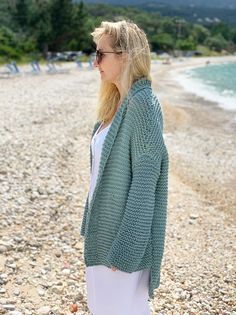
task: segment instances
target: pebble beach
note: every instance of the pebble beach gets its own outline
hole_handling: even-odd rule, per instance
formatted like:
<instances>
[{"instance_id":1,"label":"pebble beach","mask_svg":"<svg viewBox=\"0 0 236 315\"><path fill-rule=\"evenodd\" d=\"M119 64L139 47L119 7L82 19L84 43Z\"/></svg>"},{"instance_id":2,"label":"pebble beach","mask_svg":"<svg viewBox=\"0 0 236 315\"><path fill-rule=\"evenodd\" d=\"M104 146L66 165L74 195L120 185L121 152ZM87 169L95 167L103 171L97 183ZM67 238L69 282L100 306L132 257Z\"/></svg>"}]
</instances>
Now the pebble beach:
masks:
<instances>
[{"instance_id":1,"label":"pebble beach","mask_svg":"<svg viewBox=\"0 0 236 315\"><path fill-rule=\"evenodd\" d=\"M69 72L49 74L45 72L33 75L27 67L24 74L0 80L0 314L19 315L71 315L69 308L72 303L76 303L78 307L77 315L91 315L87 307L85 273L85 267L83 259L83 237L79 236L84 205L89 187L89 148L91 132L96 119L96 103L99 89L100 73L84 64L82 68L76 68L75 64L63 64ZM151 315L236 315L236 259L235 242L236 196L235 192L236 182L236 111L226 111L214 103L187 91L179 84L177 77L178 72L188 68L203 65L209 60L213 63L228 61L236 62L236 57L210 58L193 58L186 60L173 60L169 65L155 60L152 65L153 88L161 102L164 116L164 135L170 159L168 214L165 251L162 265L161 284L155 291L155 297L150 303Z\"/></svg>"}]
</instances>

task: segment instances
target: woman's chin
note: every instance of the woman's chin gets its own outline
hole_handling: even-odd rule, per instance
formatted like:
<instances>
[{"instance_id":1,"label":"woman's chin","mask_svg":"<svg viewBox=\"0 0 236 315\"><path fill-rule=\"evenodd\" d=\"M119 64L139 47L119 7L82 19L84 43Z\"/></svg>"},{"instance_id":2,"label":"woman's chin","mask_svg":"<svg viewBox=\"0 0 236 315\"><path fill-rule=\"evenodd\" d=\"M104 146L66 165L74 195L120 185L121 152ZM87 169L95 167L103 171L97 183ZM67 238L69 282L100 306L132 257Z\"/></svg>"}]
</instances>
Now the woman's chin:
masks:
<instances>
[{"instance_id":1,"label":"woman's chin","mask_svg":"<svg viewBox=\"0 0 236 315\"><path fill-rule=\"evenodd\" d=\"M103 82L109 82L109 81L102 73L100 77Z\"/></svg>"}]
</instances>

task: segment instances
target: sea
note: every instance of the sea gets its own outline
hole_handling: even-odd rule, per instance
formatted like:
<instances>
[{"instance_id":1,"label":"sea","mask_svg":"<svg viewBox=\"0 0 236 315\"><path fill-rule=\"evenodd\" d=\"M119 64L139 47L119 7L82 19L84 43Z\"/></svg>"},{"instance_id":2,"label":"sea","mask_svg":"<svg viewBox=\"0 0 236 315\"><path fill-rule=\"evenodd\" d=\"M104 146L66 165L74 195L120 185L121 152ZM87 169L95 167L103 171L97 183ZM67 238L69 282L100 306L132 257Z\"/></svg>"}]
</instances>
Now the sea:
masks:
<instances>
[{"instance_id":1,"label":"sea","mask_svg":"<svg viewBox=\"0 0 236 315\"><path fill-rule=\"evenodd\" d=\"M236 62L229 62L221 64L216 64L212 65L208 63L205 64L205 66L196 68L189 69L185 71L178 76L180 80L179 81L185 89L204 98L204 99L218 103L219 106L226 110L236 111Z\"/></svg>"}]
</instances>

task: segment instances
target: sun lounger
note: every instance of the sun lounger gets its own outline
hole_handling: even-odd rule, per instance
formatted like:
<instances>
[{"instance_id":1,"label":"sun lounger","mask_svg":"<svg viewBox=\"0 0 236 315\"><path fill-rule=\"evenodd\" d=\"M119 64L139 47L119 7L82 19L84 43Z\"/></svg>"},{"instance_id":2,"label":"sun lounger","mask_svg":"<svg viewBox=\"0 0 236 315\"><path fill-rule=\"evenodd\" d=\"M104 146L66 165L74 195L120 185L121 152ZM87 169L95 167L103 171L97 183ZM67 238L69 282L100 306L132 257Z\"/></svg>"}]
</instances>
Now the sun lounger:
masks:
<instances>
[{"instance_id":1,"label":"sun lounger","mask_svg":"<svg viewBox=\"0 0 236 315\"><path fill-rule=\"evenodd\" d=\"M41 69L38 61L32 61L30 64L32 68L32 73L39 74L41 71Z\"/></svg>"},{"instance_id":2,"label":"sun lounger","mask_svg":"<svg viewBox=\"0 0 236 315\"><path fill-rule=\"evenodd\" d=\"M16 74L20 74L20 71L18 67L16 62L14 61L13 60L11 64L9 64L9 68L12 69L12 73Z\"/></svg>"},{"instance_id":3,"label":"sun lounger","mask_svg":"<svg viewBox=\"0 0 236 315\"><path fill-rule=\"evenodd\" d=\"M10 63L5 65L5 69L6 68L8 69L5 71L0 72L0 77L3 78L8 78L21 75L22 74L18 67L16 62L14 61L13 61Z\"/></svg>"},{"instance_id":4,"label":"sun lounger","mask_svg":"<svg viewBox=\"0 0 236 315\"><path fill-rule=\"evenodd\" d=\"M48 74L57 74L61 73L62 74L66 74L70 72L70 70L68 69L58 69L55 64L54 62L50 61L48 61L47 64L48 70L46 70Z\"/></svg>"}]
</instances>

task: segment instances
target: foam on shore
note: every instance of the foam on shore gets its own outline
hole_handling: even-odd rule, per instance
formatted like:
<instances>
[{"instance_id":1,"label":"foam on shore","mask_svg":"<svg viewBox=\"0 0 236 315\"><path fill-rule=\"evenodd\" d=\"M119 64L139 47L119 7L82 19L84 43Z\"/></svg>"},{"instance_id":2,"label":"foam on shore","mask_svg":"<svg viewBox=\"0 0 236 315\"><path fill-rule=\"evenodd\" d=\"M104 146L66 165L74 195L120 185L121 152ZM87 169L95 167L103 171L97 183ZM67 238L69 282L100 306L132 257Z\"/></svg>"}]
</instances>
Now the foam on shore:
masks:
<instances>
[{"instance_id":1,"label":"foam on shore","mask_svg":"<svg viewBox=\"0 0 236 315\"><path fill-rule=\"evenodd\" d=\"M217 103L219 107L223 108L224 110L235 111L236 111L236 97L235 93L231 90L224 89L222 92L218 91L214 86L207 84L207 81L202 80L199 78L195 78L191 75L193 75L193 71L192 70L197 67L193 67L183 71L179 71L176 73L175 71L175 77L176 79L186 91L190 92L202 97L207 100L210 101Z\"/></svg>"}]
</instances>

